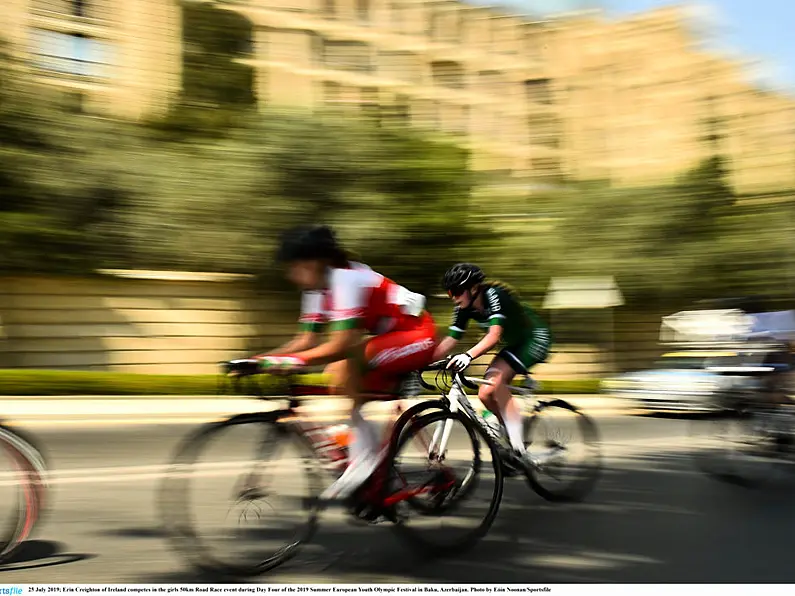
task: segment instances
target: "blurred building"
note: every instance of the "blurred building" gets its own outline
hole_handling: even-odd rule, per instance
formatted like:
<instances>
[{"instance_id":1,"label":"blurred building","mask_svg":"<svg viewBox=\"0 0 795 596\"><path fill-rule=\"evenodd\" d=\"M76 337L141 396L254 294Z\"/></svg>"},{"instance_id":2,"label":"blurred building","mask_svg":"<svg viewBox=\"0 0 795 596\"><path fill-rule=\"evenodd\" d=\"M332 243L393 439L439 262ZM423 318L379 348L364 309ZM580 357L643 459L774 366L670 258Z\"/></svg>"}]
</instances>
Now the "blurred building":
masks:
<instances>
[{"instance_id":1,"label":"blurred building","mask_svg":"<svg viewBox=\"0 0 795 596\"><path fill-rule=\"evenodd\" d=\"M178 2L170 0L3 0L0 22L3 37L10 43L13 53L31 67L37 78L46 84L61 88L77 110L136 119L163 112L180 89L182 64L181 9Z\"/></svg>"},{"instance_id":2,"label":"blurred building","mask_svg":"<svg viewBox=\"0 0 795 596\"><path fill-rule=\"evenodd\" d=\"M686 7L672 7L642 14L620 21L608 21L595 14L554 22L555 52L551 52L567 125L566 160L568 171L577 178L607 178L617 183L661 182L696 164L701 159L714 155L725 156L731 169L733 183L740 192L756 193L795 188L795 98L755 86L751 81L752 61L733 60L707 48L703 42L704 35Z\"/></svg>"},{"instance_id":3,"label":"blurred building","mask_svg":"<svg viewBox=\"0 0 795 596\"><path fill-rule=\"evenodd\" d=\"M716 152L728 158L738 188L752 192L795 187L795 100L756 89L746 81L745 66L698 47L699 37L685 8L662 9L617 22L589 13L533 22L520 17L451 0L226 0L217 4L251 20L253 33L252 56L246 60L256 71L256 91L260 103L317 106L350 106L396 122L455 135L472 150L475 169L505 174L531 184L550 184L564 177L609 179L618 185L663 182Z\"/></svg>"},{"instance_id":4,"label":"blurred building","mask_svg":"<svg viewBox=\"0 0 795 596\"><path fill-rule=\"evenodd\" d=\"M771 192L795 187L795 101L790 97L757 88L749 82L746 63L730 60L701 46L702 35L684 7L665 8L621 20L610 20L595 11L535 21L489 8L476 7L454 0L215 0L214 5L244 17L251 26L250 53L241 59L255 71L255 91L260 105L352 108L397 125L407 125L451 135L473 151L473 167L501 179L506 189L523 194L529 188L548 188L563 178L608 179L615 184L663 183L712 154L727 157L735 184L741 192ZM180 88L182 42L179 0L5 0L0 22L16 50L45 82L65 88L87 110L135 119L164 110Z\"/></svg>"}]
</instances>

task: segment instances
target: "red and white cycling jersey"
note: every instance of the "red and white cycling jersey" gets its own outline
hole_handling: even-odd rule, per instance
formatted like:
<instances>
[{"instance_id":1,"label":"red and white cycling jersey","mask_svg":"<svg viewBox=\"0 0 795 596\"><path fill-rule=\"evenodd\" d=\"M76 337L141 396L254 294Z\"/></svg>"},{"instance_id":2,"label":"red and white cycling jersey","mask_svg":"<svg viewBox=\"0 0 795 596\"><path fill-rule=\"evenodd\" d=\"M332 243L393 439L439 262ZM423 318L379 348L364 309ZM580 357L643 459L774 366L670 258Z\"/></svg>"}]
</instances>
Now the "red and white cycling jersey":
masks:
<instances>
[{"instance_id":1,"label":"red and white cycling jersey","mask_svg":"<svg viewBox=\"0 0 795 596\"><path fill-rule=\"evenodd\" d=\"M410 291L361 263L352 263L349 269L331 269L329 273L329 289L320 291L308 291L303 293L300 323L305 330L316 330L319 325L328 322L335 328L342 329L360 326L370 333L376 335L413 326L424 311L425 297Z\"/></svg>"}]
</instances>

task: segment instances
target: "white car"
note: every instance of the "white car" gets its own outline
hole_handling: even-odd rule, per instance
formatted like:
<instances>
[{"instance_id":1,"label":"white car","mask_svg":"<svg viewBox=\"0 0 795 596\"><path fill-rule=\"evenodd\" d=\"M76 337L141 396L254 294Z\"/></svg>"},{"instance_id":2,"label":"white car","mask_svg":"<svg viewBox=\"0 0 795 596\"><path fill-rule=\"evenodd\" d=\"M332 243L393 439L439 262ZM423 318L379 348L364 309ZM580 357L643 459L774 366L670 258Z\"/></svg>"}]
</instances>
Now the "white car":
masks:
<instances>
[{"instance_id":1,"label":"white car","mask_svg":"<svg viewBox=\"0 0 795 596\"><path fill-rule=\"evenodd\" d=\"M764 350L744 351L719 351L691 350L664 354L652 369L619 375L603 382L603 391L620 398L630 400L640 409L656 411L705 412L714 411L720 407L723 397L758 391L763 386L759 373L759 363L764 361L769 352Z\"/></svg>"}]
</instances>

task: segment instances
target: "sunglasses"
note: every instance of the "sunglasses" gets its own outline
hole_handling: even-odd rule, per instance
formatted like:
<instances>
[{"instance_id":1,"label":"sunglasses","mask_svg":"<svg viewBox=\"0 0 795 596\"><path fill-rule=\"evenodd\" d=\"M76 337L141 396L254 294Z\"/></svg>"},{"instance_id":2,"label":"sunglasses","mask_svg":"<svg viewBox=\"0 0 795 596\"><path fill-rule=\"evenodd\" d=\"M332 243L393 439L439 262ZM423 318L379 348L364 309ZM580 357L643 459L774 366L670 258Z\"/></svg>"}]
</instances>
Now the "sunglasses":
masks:
<instances>
[{"instance_id":1,"label":"sunglasses","mask_svg":"<svg viewBox=\"0 0 795 596\"><path fill-rule=\"evenodd\" d=\"M461 296L465 293L466 293L466 290L458 290L456 291L448 290L448 296L451 298L457 298Z\"/></svg>"}]
</instances>

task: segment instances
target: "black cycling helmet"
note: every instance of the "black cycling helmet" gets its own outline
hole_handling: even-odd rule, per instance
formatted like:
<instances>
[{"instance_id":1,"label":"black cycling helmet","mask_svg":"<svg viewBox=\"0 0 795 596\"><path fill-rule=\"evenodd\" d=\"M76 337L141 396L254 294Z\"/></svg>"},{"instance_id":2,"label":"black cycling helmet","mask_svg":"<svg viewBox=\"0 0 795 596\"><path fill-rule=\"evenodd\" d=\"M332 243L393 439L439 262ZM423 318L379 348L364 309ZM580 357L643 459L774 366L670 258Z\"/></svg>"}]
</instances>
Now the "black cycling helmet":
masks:
<instances>
[{"instance_id":1,"label":"black cycling helmet","mask_svg":"<svg viewBox=\"0 0 795 596\"><path fill-rule=\"evenodd\" d=\"M282 236L277 254L277 261L282 262L328 259L340 254L342 250L339 245L332 229L325 225L301 225L287 230Z\"/></svg>"},{"instance_id":2,"label":"black cycling helmet","mask_svg":"<svg viewBox=\"0 0 795 596\"><path fill-rule=\"evenodd\" d=\"M485 280L485 276L482 270L476 265L469 263L459 263L450 268L444 275L442 282L442 286L444 290L456 294L471 288L477 284L481 283Z\"/></svg>"}]
</instances>

